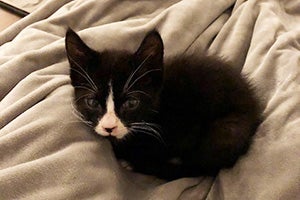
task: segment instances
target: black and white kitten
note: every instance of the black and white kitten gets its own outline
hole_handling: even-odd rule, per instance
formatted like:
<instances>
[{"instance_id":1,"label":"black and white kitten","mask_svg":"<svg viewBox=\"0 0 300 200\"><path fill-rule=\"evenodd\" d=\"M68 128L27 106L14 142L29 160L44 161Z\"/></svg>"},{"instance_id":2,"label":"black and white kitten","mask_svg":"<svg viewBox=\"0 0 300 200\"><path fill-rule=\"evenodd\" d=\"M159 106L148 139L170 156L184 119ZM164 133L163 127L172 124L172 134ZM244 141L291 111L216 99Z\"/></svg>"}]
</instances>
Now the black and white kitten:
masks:
<instances>
[{"instance_id":1,"label":"black and white kitten","mask_svg":"<svg viewBox=\"0 0 300 200\"><path fill-rule=\"evenodd\" d=\"M102 52L97 52L89 48L76 33L69 29L66 35L66 49L71 69L70 74L71 82L75 89L75 99L76 107L83 119L93 127L96 133L109 138L112 144L116 157L129 162L134 171L156 176L165 179L170 180L182 177L190 177L204 175L214 175L222 168L231 167L241 155L247 151L251 137L255 132L259 122L259 110L257 101L249 85L233 67L215 57L204 56L200 58L181 56L173 59L172 63L164 66L163 59L163 42L158 32L154 31L148 33L135 53L115 50L106 50Z\"/></svg>"}]
</instances>

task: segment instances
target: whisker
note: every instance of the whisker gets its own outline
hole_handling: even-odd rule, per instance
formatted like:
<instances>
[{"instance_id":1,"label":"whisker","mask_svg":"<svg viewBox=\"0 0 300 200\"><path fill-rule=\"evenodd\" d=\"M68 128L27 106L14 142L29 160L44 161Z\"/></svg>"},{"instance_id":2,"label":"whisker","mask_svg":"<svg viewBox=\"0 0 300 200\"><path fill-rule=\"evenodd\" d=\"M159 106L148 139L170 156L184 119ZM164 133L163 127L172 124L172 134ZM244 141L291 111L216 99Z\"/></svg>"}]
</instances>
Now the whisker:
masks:
<instances>
[{"instance_id":1,"label":"whisker","mask_svg":"<svg viewBox=\"0 0 300 200\"><path fill-rule=\"evenodd\" d=\"M158 132L159 131L162 132L163 132L163 131L160 125L154 123L142 122L133 122L135 123L131 123L130 125L142 127L148 127L155 131L159 134L160 138L161 137L159 133ZM155 128L159 130L157 131L157 130L152 129Z\"/></svg>"},{"instance_id":2,"label":"whisker","mask_svg":"<svg viewBox=\"0 0 300 200\"><path fill-rule=\"evenodd\" d=\"M75 99L74 102L75 103L81 99L85 97L90 96L90 94L86 94L84 95L83 95Z\"/></svg>"},{"instance_id":3,"label":"whisker","mask_svg":"<svg viewBox=\"0 0 300 200\"><path fill-rule=\"evenodd\" d=\"M135 132L129 128L128 129L128 133L120 140L115 141L113 142L122 143L126 143L126 140L127 142L130 138L131 137L136 134L135 133Z\"/></svg>"},{"instance_id":4,"label":"whisker","mask_svg":"<svg viewBox=\"0 0 300 200\"><path fill-rule=\"evenodd\" d=\"M161 130L161 126L157 124L153 123L143 122L133 122L135 123L130 123L130 125L141 125L152 126L160 130Z\"/></svg>"},{"instance_id":5,"label":"whisker","mask_svg":"<svg viewBox=\"0 0 300 200\"><path fill-rule=\"evenodd\" d=\"M131 81L134 75L142 68L144 64L148 59L149 57L150 59L151 54L147 56L143 61L135 70L128 78L123 88L123 92L128 91L128 89L127 89L129 84Z\"/></svg>"},{"instance_id":6,"label":"whisker","mask_svg":"<svg viewBox=\"0 0 300 200\"><path fill-rule=\"evenodd\" d=\"M152 109L148 109L151 111L155 113L159 113L159 111Z\"/></svg>"},{"instance_id":7,"label":"whisker","mask_svg":"<svg viewBox=\"0 0 300 200\"><path fill-rule=\"evenodd\" d=\"M127 88L126 90L129 91L127 90L131 90L129 89L135 85L135 83L148 74L152 72L161 71L161 69L151 69L153 70L149 70L144 73L135 79L132 84L128 87Z\"/></svg>"},{"instance_id":8,"label":"whisker","mask_svg":"<svg viewBox=\"0 0 300 200\"><path fill-rule=\"evenodd\" d=\"M132 128L132 129L136 131L142 132L149 135L154 137L159 140L159 141L165 145L166 145L165 141L163 139L157 130L156 130L149 126L136 126L134 125L130 127Z\"/></svg>"},{"instance_id":9,"label":"whisker","mask_svg":"<svg viewBox=\"0 0 300 200\"><path fill-rule=\"evenodd\" d=\"M73 116L74 116L78 119L82 121L84 121L82 114L80 113L76 110L74 109L76 108L72 109L72 112ZM73 106L72 105L72 107L73 107Z\"/></svg>"},{"instance_id":10,"label":"whisker","mask_svg":"<svg viewBox=\"0 0 300 200\"><path fill-rule=\"evenodd\" d=\"M138 132L142 132L147 134L147 135L155 137L155 138L160 140L158 136L155 134L153 134L150 132L151 131L145 128L140 127L136 127L132 126L131 129L132 130L135 132L133 133Z\"/></svg>"},{"instance_id":11,"label":"whisker","mask_svg":"<svg viewBox=\"0 0 300 200\"><path fill-rule=\"evenodd\" d=\"M145 95L146 96L151 97L151 95L143 91L139 90L135 90L135 91L128 92L127 95L128 95L136 93L140 93Z\"/></svg>"},{"instance_id":12,"label":"whisker","mask_svg":"<svg viewBox=\"0 0 300 200\"><path fill-rule=\"evenodd\" d=\"M85 78L93 87L97 92L98 89L96 85L86 71L81 67L79 63L75 61L72 57L69 57L69 59L73 61L80 70L81 68L81 70L85 75L85 76L78 70L77 70L73 68L70 69L75 71Z\"/></svg>"},{"instance_id":13,"label":"whisker","mask_svg":"<svg viewBox=\"0 0 300 200\"><path fill-rule=\"evenodd\" d=\"M161 136L158 131L151 127L151 126L145 125L147 126L132 126L135 127L142 129L147 130L152 132L158 136L161 137Z\"/></svg>"},{"instance_id":14,"label":"whisker","mask_svg":"<svg viewBox=\"0 0 300 200\"><path fill-rule=\"evenodd\" d=\"M84 74L80 71L76 69L72 68L70 69L76 72L80 75L87 81L88 81L88 82L91 86L93 89L97 91L98 89L94 82L92 80L86 72L80 67L80 68L84 73Z\"/></svg>"},{"instance_id":15,"label":"whisker","mask_svg":"<svg viewBox=\"0 0 300 200\"><path fill-rule=\"evenodd\" d=\"M156 139L162 144L166 146L166 145L163 139L160 137L154 134L153 134L150 132L146 130L143 130L134 128L133 130L140 133L143 133L150 136L155 138Z\"/></svg>"},{"instance_id":16,"label":"whisker","mask_svg":"<svg viewBox=\"0 0 300 200\"><path fill-rule=\"evenodd\" d=\"M68 121L63 123L67 124L78 123L83 123L88 126L92 128L94 128L91 123L92 122L80 120L76 121L77 120L73 121Z\"/></svg>"},{"instance_id":17,"label":"whisker","mask_svg":"<svg viewBox=\"0 0 300 200\"><path fill-rule=\"evenodd\" d=\"M73 116L77 118L80 122L82 122L88 126L93 128L92 123L93 122L87 121L85 120L83 115L76 109L73 103L71 103L72 111Z\"/></svg>"},{"instance_id":18,"label":"whisker","mask_svg":"<svg viewBox=\"0 0 300 200\"><path fill-rule=\"evenodd\" d=\"M79 89L84 89L89 91L93 93L94 93L98 92L96 91L92 88L92 89L88 87L84 86L74 86L74 88Z\"/></svg>"}]
</instances>

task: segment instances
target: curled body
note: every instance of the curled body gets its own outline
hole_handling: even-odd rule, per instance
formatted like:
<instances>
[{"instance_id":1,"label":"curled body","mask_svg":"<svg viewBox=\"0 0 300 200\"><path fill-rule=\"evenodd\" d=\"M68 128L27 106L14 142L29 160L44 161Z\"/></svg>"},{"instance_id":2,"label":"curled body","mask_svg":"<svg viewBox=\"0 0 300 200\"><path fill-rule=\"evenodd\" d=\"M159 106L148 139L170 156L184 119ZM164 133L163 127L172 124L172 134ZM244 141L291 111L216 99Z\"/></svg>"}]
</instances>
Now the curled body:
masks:
<instances>
[{"instance_id":1,"label":"curled body","mask_svg":"<svg viewBox=\"0 0 300 200\"><path fill-rule=\"evenodd\" d=\"M162 39L157 31L152 31L146 35L136 52L132 53L127 51L109 50L97 52L88 47L74 31L68 30L66 37L66 49L71 68L70 75L72 84L75 89L75 106L85 122L92 126L96 133L108 138L112 144L116 157L129 162L134 171L155 176L164 179L171 180L183 177L191 177L205 175L216 175L220 169L233 166L240 156L246 152L260 120L260 115L258 102L250 85L232 66L216 57L212 56L193 57L189 56L178 56L170 63L164 64L163 59L164 51Z\"/></svg>"}]
</instances>

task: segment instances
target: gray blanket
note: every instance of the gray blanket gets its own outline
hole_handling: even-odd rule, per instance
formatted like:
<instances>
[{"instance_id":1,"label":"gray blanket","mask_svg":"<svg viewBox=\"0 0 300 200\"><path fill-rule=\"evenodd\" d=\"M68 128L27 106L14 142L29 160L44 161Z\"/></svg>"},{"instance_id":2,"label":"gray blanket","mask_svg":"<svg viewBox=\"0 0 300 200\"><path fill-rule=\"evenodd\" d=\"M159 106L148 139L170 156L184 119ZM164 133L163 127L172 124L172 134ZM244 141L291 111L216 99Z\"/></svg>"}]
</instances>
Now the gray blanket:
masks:
<instances>
[{"instance_id":1,"label":"gray blanket","mask_svg":"<svg viewBox=\"0 0 300 200\"><path fill-rule=\"evenodd\" d=\"M264 200L275 199L281 200L300 199L300 5L300 0L150 0L102 0L62 0L51 1L25 18L0 33L0 200L17 199L56 199L98 199L111 200L126 199L131 200L156 199L189 199ZM262 103L264 120L257 132L250 150L232 169L222 170L217 177L182 178L171 182L166 182L150 177L127 171L120 166L114 156L109 142L92 134L90 129L77 119L72 106L73 90L70 84L69 71L64 45L64 36L68 27L74 28L89 46L97 50L102 50L108 48L134 50L147 32L155 28L160 32L165 44L165 61L184 52L198 54L205 52L218 55L230 61L252 80L257 88L257 93Z\"/></svg>"}]
</instances>

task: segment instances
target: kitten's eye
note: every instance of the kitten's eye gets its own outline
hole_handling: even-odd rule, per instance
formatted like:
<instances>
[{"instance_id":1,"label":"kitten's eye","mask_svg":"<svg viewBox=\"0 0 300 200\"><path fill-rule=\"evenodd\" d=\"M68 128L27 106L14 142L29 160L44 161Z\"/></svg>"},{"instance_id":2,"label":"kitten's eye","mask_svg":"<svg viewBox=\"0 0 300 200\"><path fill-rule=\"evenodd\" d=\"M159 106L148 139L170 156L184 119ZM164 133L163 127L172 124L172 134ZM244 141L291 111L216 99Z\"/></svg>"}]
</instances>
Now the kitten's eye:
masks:
<instances>
[{"instance_id":1,"label":"kitten's eye","mask_svg":"<svg viewBox=\"0 0 300 200\"><path fill-rule=\"evenodd\" d=\"M100 107L100 105L98 101L94 98L88 97L89 98L85 98L85 102L88 106L92 108L96 108Z\"/></svg>"},{"instance_id":2,"label":"kitten's eye","mask_svg":"<svg viewBox=\"0 0 300 200\"><path fill-rule=\"evenodd\" d=\"M123 105L124 108L128 110L132 110L136 109L139 105L140 101L139 100L134 98L131 98L127 100Z\"/></svg>"}]
</instances>

